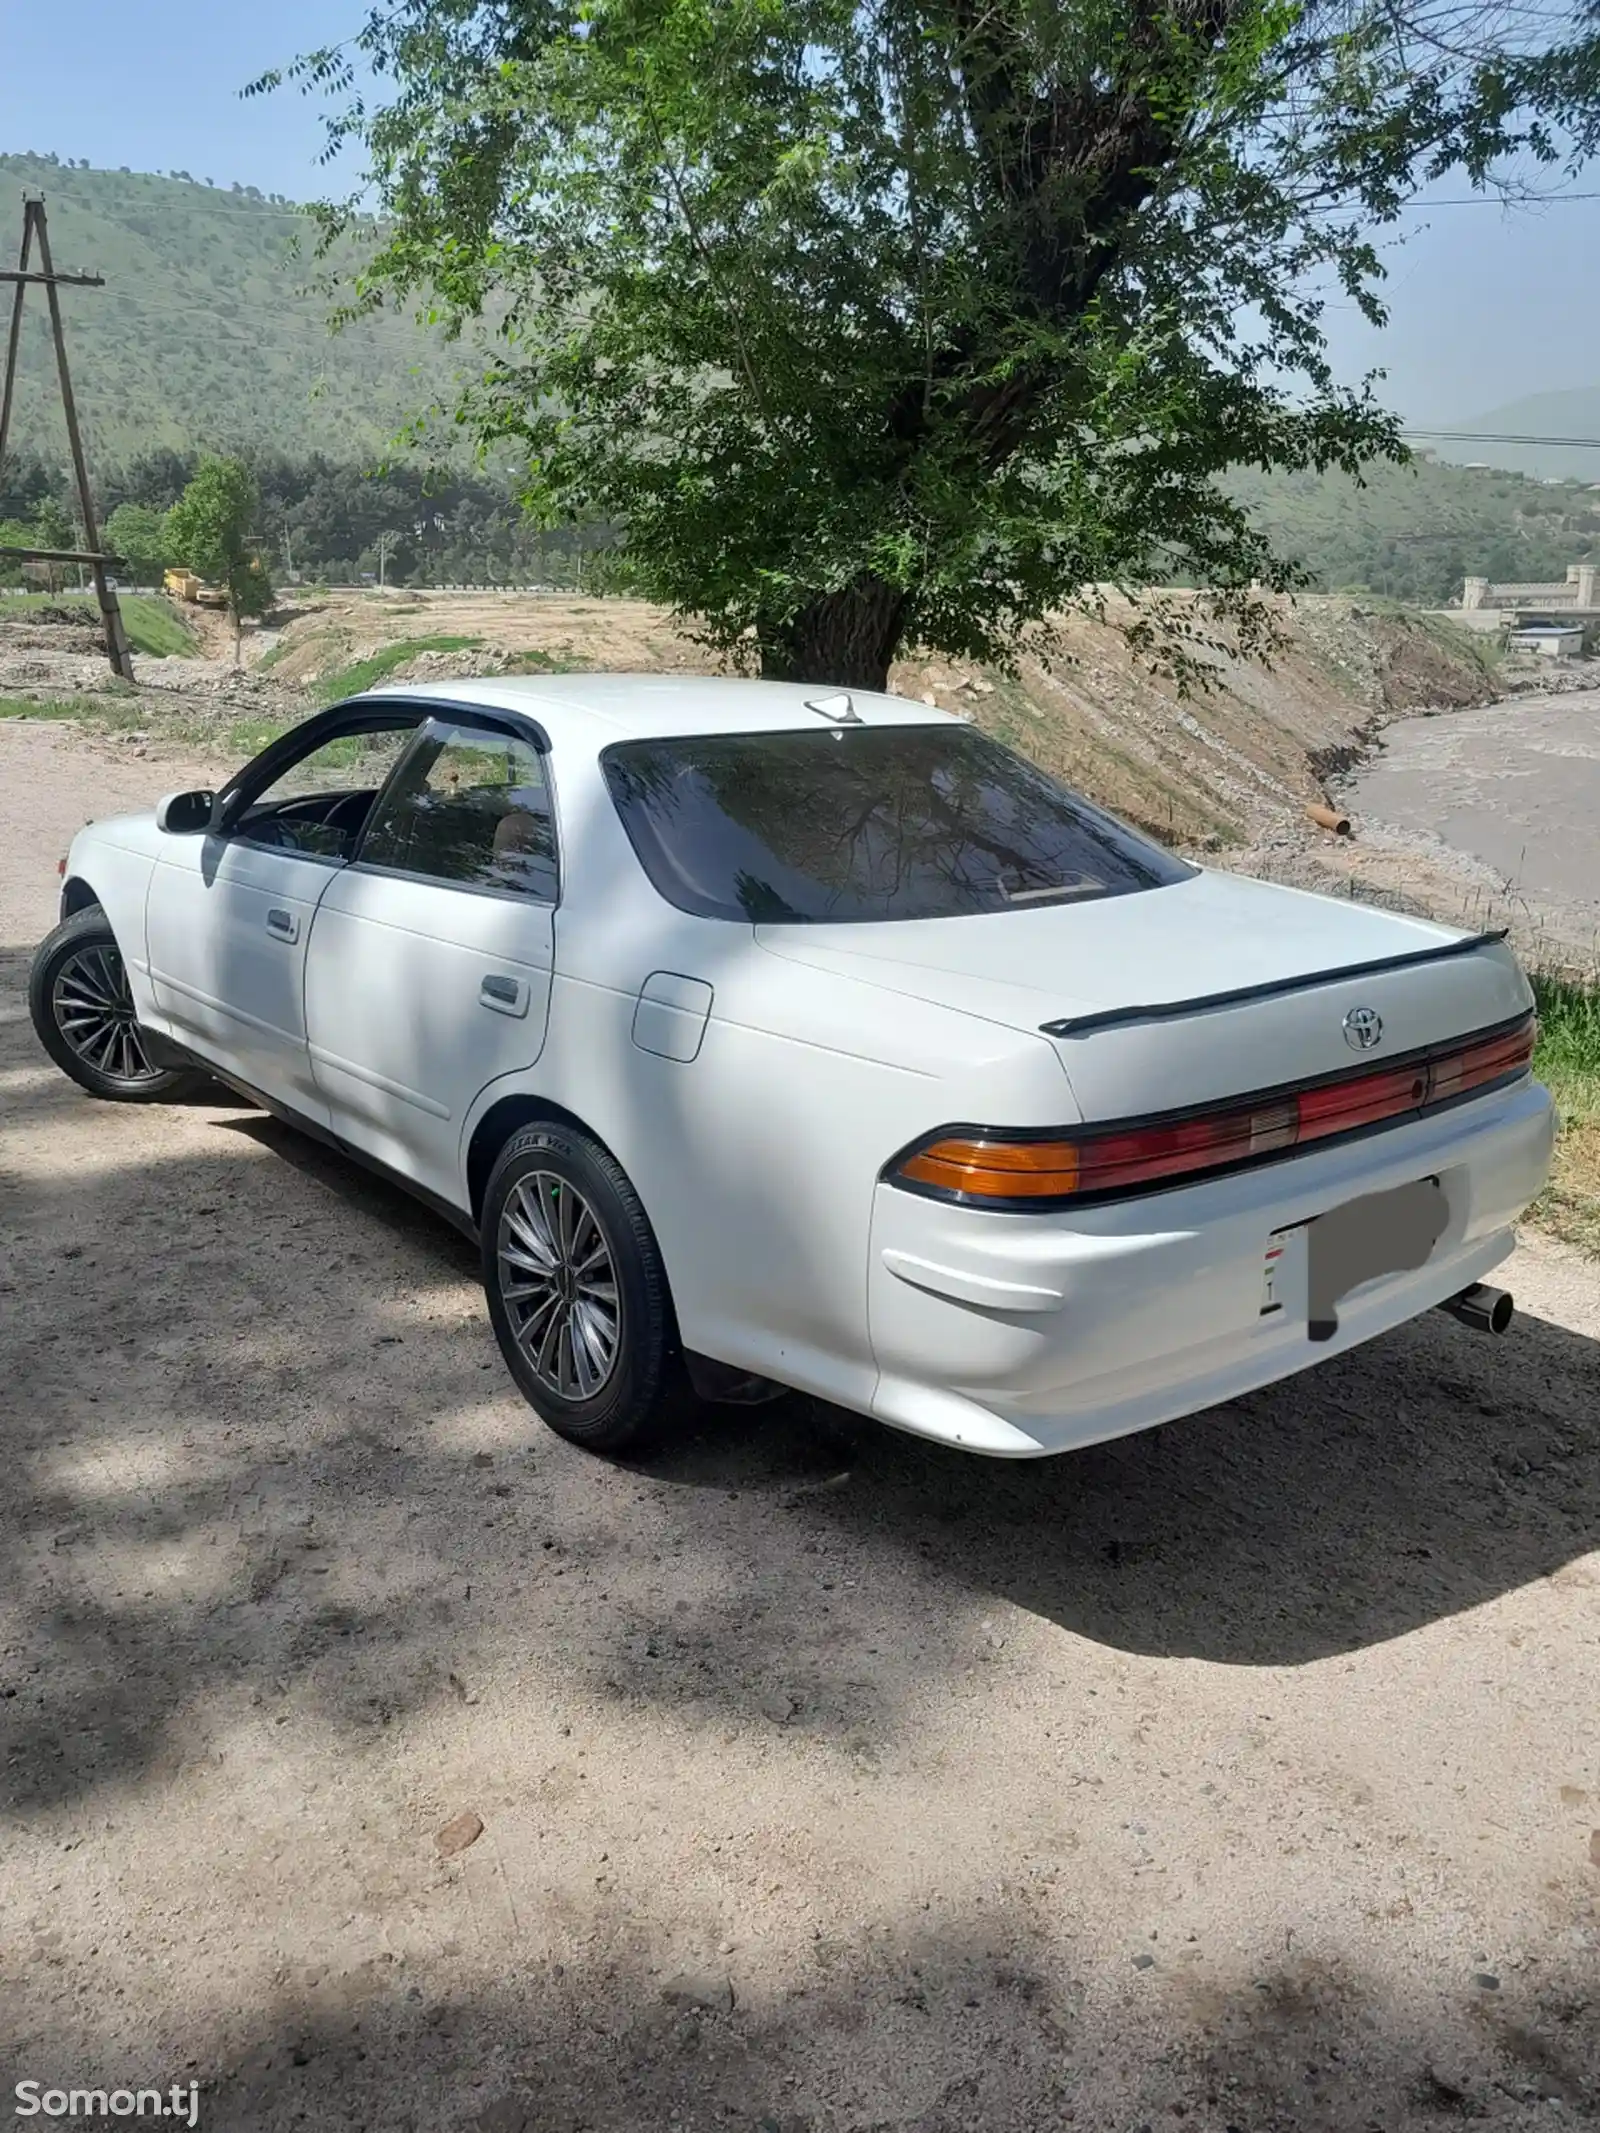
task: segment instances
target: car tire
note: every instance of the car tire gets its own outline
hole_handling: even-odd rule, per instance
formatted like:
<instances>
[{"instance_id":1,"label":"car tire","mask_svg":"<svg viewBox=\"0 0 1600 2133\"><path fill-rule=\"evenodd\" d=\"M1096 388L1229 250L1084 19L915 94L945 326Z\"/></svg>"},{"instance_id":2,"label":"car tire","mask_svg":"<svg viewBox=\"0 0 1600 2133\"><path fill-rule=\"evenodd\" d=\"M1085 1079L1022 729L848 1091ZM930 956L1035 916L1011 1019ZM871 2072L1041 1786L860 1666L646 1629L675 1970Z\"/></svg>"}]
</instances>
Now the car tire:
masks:
<instances>
[{"instance_id":1,"label":"car tire","mask_svg":"<svg viewBox=\"0 0 1600 2133\"><path fill-rule=\"evenodd\" d=\"M36 951L30 971L29 1006L34 1028L47 1053L68 1077L98 1099L127 1102L170 1101L194 1088L203 1077L189 1069L160 1066L151 1059L135 1011L120 949L104 911L96 904L74 914L57 926Z\"/></svg>"},{"instance_id":2,"label":"car tire","mask_svg":"<svg viewBox=\"0 0 1600 2133\"><path fill-rule=\"evenodd\" d=\"M606 1454L636 1448L661 1435L687 1403L687 1384L664 1265L645 1211L624 1172L604 1148L576 1128L549 1121L521 1129L503 1147L487 1184L481 1216L483 1274L491 1321L509 1370L525 1398L550 1428L582 1447Z\"/></svg>"}]
</instances>

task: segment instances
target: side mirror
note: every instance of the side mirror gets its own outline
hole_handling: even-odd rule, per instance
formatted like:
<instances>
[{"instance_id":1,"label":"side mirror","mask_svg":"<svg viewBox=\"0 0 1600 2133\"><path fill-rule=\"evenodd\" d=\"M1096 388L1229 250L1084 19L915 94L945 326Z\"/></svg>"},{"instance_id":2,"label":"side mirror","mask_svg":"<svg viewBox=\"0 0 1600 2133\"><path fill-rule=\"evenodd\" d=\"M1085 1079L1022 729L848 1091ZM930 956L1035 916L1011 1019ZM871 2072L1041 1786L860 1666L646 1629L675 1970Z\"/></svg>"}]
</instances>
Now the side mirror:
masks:
<instances>
[{"instance_id":1,"label":"side mirror","mask_svg":"<svg viewBox=\"0 0 1600 2133\"><path fill-rule=\"evenodd\" d=\"M215 805L215 794L208 790L193 790L166 795L160 802L156 810L157 829L170 834L194 834L206 831L211 827Z\"/></svg>"}]
</instances>

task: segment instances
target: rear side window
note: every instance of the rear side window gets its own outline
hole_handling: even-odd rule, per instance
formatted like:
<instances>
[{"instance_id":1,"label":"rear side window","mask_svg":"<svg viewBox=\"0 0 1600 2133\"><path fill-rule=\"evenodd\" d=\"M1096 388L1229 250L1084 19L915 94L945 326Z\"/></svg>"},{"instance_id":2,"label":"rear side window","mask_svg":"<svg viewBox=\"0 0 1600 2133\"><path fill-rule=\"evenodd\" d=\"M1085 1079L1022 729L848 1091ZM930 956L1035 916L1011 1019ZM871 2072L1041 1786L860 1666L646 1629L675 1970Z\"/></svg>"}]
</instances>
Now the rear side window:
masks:
<instances>
[{"instance_id":1,"label":"rear side window","mask_svg":"<svg viewBox=\"0 0 1600 2133\"><path fill-rule=\"evenodd\" d=\"M961 725L860 727L808 732L689 736L614 744L601 757L611 795L641 863L658 891L676 907L702 916L770 923L831 923L952 917L1123 895L1184 880L1194 871L983 735Z\"/></svg>"},{"instance_id":2,"label":"rear side window","mask_svg":"<svg viewBox=\"0 0 1600 2133\"><path fill-rule=\"evenodd\" d=\"M556 896L557 878L554 832L542 754L528 742L488 728L432 724L411 758L403 765L376 811L360 853L361 863L423 876L444 883L522 893L551 902Z\"/></svg>"}]
</instances>

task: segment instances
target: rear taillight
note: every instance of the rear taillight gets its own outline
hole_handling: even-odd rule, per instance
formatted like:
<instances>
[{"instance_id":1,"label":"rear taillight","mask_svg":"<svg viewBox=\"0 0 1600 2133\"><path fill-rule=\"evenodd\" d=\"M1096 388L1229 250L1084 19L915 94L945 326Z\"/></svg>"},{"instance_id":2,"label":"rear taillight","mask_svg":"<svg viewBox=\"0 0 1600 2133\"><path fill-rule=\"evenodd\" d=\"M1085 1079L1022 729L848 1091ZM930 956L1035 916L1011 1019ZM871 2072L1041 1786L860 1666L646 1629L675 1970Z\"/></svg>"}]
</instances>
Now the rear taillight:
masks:
<instances>
[{"instance_id":1,"label":"rear taillight","mask_svg":"<svg viewBox=\"0 0 1600 2133\"><path fill-rule=\"evenodd\" d=\"M915 1146L886 1168L888 1181L943 1198L1021 1208L1137 1191L1266 1159L1309 1143L1399 1121L1521 1075L1530 1065L1537 1032L1531 1013L1513 1026L1438 1052L1294 1089L1280 1090L1216 1108L1059 1135L948 1129Z\"/></svg>"},{"instance_id":2,"label":"rear taillight","mask_svg":"<svg viewBox=\"0 0 1600 2133\"><path fill-rule=\"evenodd\" d=\"M1079 1152L1068 1142L967 1139L951 1135L919 1150L902 1161L897 1174L904 1179L946 1193L998 1199L1058 1198L1078 1190Z\"/></svg>"}]
</instances>

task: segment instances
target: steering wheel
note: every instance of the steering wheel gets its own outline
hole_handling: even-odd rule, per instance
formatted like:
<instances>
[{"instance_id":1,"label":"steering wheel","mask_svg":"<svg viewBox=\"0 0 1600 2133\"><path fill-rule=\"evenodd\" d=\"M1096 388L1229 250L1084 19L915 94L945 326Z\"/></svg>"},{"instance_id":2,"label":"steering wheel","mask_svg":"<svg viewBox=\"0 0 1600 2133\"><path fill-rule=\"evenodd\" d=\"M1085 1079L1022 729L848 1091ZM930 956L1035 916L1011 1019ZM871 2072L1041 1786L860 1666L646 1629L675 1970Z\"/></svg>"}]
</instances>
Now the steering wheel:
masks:
<instances>
[{"instance_id":1,"label":"steering wheel","mask_svg":"<svg viewBox=\"0 0 1600 2133\"><path fill-rule=\"evenodd\" d=\"M358 791L344 796L321 818L325 826L338 831L352 842L361 830L375 797L372 791Z\"/></svg>"}]
</instances>

